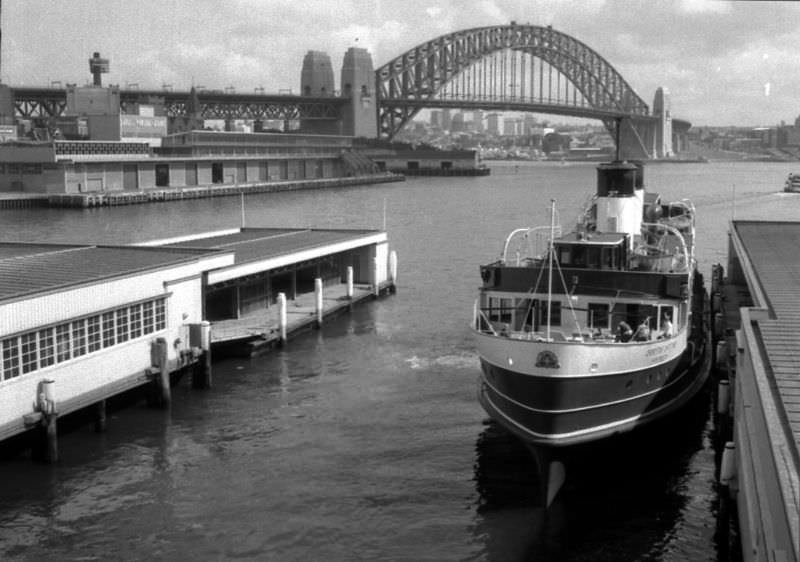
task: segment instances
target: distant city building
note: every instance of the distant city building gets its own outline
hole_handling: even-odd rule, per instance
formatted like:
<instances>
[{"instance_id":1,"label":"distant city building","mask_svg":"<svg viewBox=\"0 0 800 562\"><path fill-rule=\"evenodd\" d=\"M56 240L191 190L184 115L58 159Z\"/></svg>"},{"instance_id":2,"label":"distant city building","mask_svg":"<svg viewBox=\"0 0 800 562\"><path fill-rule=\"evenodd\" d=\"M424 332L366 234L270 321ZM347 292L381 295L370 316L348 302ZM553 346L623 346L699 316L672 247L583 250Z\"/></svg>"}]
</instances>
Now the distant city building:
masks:
<instances>
[{"instance_id":1,"label":"distant city building","mask_svg":"<svg viewBox=\"0 0 800 562\"><path fill-rule=\"evenodd\" d=\"M441 128L445 130L450 130L451 126L451 113L449 109L442 109L442 119Z\"/></svg>"},{"instance_id":2,"label":"distant city building","mask_svg":"<svg viewBox=\"0 0 800 562\"><path fill-rule=\"evenodd\" d=\"M441 110L430 110L430 127L441 127L442 115Z\"/></svg>"},{"instance_id":3,"label":"distant city building","mask_svg":"<svg viewBox=\"0 0 800 562\"><path fill-rule=\"evenodd\" d=\"M483 112L480 110L475 110L472 115L472 130L478 133L484 133L483 116Z\"/></svg>"},{"instance_id":4,"label":"distant city building","mask_svg":"<svg viewBox=\"0 0 800 562\"><path fill-rule=\"evenodd\" d=\"M500 129L500 119L501 115L497 113L492 113L487 116L487 132L491 135L498 136L501 134Z\"/></svg>"},{"instance_id":5,"label":"distant city building","mask_svg":"<svg viewBox=\"0 0 800 562\"><path fill-rule=\"evenodd\" d=\"M503 121L503 136L518 136L520 133L520 125L521 121L515 117L506 117Z\"/></svg>"},{"instance_id":6,"label":"distant city building","mask_svg":"<svg viewBox=\"0 0 800 562\"><path fill-rule=\"evenodd\" d=\"M451 133L457 133L461 132L466 131L465 120L463 112L457 112L453 117L451 121L450 127Z\"/></svg>"},{"instance_id":7,"label":"distant city building","mask_svg":"<svg viewBox=\"0 0 800 562\"><path fill-rule=\"evenodd\" d=\"M525 114L522 121L522 134L526 136L530 136L533 132L537 125L537 121L534 115L530 114Z\"/></svg>"}]
</instances>

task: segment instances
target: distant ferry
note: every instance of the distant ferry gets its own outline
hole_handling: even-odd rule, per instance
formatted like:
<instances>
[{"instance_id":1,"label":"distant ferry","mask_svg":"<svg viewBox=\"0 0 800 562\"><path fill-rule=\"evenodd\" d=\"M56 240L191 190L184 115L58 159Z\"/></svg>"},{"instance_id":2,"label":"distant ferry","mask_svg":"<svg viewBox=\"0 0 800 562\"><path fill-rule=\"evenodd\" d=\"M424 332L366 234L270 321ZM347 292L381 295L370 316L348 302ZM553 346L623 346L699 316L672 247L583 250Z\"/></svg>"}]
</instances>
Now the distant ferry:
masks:
<instances>
[{"instance_id":1,"label":"distant ferry","mask_svg":"<svg viewBox=\"0 0 800 562\"><path fill-rule=\"evenodd\" d=\"M790 173L787 178L784 188L784 192L800 192L800 174Z\"/></svg>"},{"instance_id":2,"label":"distant ferry","mask_svg":"<svg viewBox=\"0 0 800 562\"><path fill-rule=\"evenodd\" d=\"M695 258L695 207L687 200L665 204L657 194L645 193L641 165L617 161L598 166L597 192L583 212L575 230L563 235L552 203L550 226L514 229L506 240L499 260L480 267L482 285L475 308L473 324L481 366L479 400L493 419L534 447L552 497L564 476L557 453L565 447L600 440L638 427L675 411L695 396L705 383L707 370L693 368L704 359L705 342L704 315L707 297Z\"/></svg>"}]
</instances>

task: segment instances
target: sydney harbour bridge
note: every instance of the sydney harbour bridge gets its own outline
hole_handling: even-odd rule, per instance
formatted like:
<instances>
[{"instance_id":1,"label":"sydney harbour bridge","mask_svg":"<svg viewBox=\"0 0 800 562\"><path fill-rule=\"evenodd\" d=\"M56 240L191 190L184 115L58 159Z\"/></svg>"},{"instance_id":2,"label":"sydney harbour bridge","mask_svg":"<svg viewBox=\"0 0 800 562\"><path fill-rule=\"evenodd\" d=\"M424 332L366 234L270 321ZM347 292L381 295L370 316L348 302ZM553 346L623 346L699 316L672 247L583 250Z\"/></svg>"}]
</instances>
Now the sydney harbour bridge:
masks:
<instances>
[{"instance_id":1,"label":"sydney harbour bridge","mask_svg":"<svg viewBox=\"0 0 800 562\"><path fill-rule=\"evenodd\" d=\"M300 120L306 130L353 134L353 127L341 126L342 122L353 118L352 107L368 108L372 114L367 136L392 138L423 109L436 108L541 113L601 120L619 142L620 153L630 158L659 158L672 156L675 136L689 129L690 123L671 118L668 99L660 88L656 93L652 106L647 104L616 69L596 51L572 36L546 26L508 24L457 31L429 40L397 56L370 73L370 79L359 87L343 86L338 92L331 89L318 91L305 87L301 95L221 91L177 92L158 90L120 89L121 110L144 99L160 99L169 118L178 118L192 115L204 119ZM66 90L61 88L12 87L14 110L18 118L56 117L66 110Z\"/></svg>"}]
</instances>

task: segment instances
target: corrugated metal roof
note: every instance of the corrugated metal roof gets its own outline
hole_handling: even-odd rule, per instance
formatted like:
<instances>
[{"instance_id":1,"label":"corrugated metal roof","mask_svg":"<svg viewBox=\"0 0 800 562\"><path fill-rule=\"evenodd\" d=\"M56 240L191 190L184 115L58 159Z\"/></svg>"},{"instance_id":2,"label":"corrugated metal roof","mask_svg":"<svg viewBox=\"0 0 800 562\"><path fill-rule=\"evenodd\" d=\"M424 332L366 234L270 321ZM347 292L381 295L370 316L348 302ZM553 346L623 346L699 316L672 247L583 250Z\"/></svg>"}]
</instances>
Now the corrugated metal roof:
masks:
<instances>
[{"instance_id":1,"label":"corrugated metal roof","mask_svg":"<svg viewBox=\"0 0 800 562\"><path fill-rule=\"evenodd\" d=\"M175 265L196 259L201 252L188 249L184 250L127 246L90 246L0 243L0 301L24 297L51 290L99 282L108 279L122 277L166 266Z\"/></svg>"},{"instance_id":2,"label":"corrugated metal roof","mask_svg":"<svg viewBox=\"0 0 800 562\"><path fill-rule=\"evenodd\" d=\"M166 247L185 248L225 249L235 251L235 263L239 264L251 261L262 260L346 241L356 240L365 236L380 233L376 230L292 229L253 228L255 229L244 229L238 233L175 243Z\"/></svg>"},{"instance_id":3,"label":"corrugated metal roof","mask_svg":"<svg viewBox=\"0 0 800 562\"><path fill-rule=\"evenodd\" d=\"M796 440L800 441L800 346L800 222L734 221L734 227L748 254L747 258L752 263L775 318L758 321L763 345Z\"/></svg>"}]
</instances>

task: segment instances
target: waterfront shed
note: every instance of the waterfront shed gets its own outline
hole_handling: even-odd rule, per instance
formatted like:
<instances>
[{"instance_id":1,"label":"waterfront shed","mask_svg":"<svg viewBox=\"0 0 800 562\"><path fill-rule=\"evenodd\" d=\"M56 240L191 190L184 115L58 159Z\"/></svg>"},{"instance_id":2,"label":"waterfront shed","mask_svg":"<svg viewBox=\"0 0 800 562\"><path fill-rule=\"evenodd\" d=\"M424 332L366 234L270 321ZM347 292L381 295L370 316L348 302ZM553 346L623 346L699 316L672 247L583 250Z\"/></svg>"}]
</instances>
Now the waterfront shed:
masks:
<instances>
[{"instance_id":1,"label":"waterfront shed","mask_svg":"<svg viewBox=\"0 0 800 562\"><path fill-rule=\"evenodd\" d=\"M231 251L115 246L0 243L0 441L26 430L24 418L32 413L43 382L52 383L59 415L67 414L147 382L147 370L153 366L152 347L158 337L166 342L169 370L179 367L189 349L189 325L202 322L202 284L203 272L231 265L234 255Z\"/></svg>"},{"instance_id":2,"label":"waterfront shed","mask_svg":"<svg viewBox=\"0 0 800 562\"><path fill-rule=\"evenodd\" d=\"M353 267L353 283L374 286L384 286L388 280L388 243L386 231L351 229L253 228L242 228L147 242L147 246L161 246L171 248L232 251L235 255L233 263L207 272L204 299L204 320L215 321L237 318L269 307L275 303L278 293L283 292L291 300L301 293L313 292L315 279L321 278L325 287L346 283L346 268Z\"/></svg>"}]
</instances>

